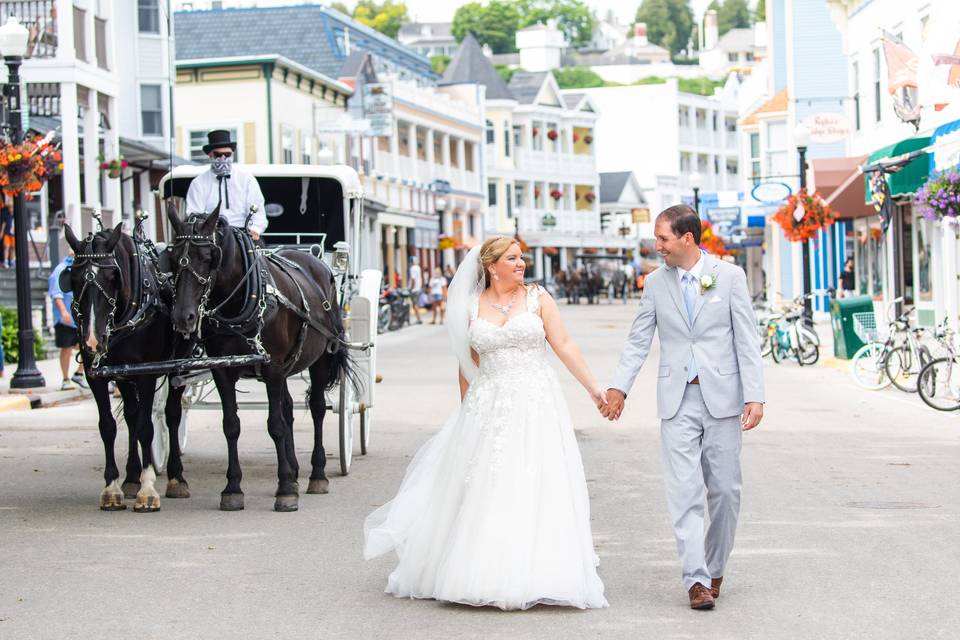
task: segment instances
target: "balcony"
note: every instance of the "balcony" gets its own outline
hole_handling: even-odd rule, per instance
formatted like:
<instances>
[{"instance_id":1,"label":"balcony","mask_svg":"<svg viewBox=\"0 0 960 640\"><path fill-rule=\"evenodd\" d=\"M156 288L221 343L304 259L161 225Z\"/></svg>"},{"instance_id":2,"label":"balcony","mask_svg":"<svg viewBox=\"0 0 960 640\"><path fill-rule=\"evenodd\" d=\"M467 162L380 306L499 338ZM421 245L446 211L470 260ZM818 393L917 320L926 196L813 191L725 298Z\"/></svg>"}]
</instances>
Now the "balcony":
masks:
<instances>
[{"instance_id":1,"label":"balcony","mask_svg":"<svg viewBox=\"0 0 960 640\"><path fill-rule=\"evenodd\" d=\"M526 173L543 174L551 180L558 178L582 179L584 175L596 174L596 159L594 155L565 153L546 151L535 151L522 148L514 149L515 159L515 165L518 171Z\"/></svg>"},{"instance_id":2,"label":"balcony","mask_svg":"<svg viewBox=\"0 0 960 640\"><path fill-rule=\"evenodd\" d=\"M55 0L2 0L2 21L6 21L7 16L15 16L28 30L30 34L27 57L36 58L48 58L55 57L57 48L58 30L55 7Z\"/></svg>"},{"instance_id":3,"label":"balcony","mask_svg":"<svg viewBox=\"0 0 960 640\"><path fill-rule=\"evenodd\" d=\"M529 208L519 208L515 210L519 224L519 232L524 233L552 232L572 235L579 234L600 233L599 215L593 211L553 210ZM556 224L552 226L544 225L545 216L550 216L554 219Z\"/></svg>"}]
</instances>

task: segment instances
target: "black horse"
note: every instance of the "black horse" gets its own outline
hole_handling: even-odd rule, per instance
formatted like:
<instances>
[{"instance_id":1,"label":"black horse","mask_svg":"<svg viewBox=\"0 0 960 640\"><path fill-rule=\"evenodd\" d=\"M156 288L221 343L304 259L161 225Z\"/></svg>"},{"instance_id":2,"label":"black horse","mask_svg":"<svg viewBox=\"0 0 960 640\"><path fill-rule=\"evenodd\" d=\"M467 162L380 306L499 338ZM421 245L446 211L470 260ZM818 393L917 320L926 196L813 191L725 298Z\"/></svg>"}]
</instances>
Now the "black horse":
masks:
<instances>
[{"instance_id":1,"label":"black horse","mask_svg":"<svg viewBox=\"0 0 960 640\"><path fill-rule=\"evenodd\" d=\"M123 232L119 223L114 229L99 232L79 241L69 225L65 225L65 238L76 255L68 276L60 281L74 292L72 312L81 345L80 351L88 381L98 407L100 433L105 449L105 487L100 495L100 508L104 510L124 510L124 497L135 497L134 511L150 512L160 510L160 498L154 486L156 475L152 458L153 425L152 408L158 375L147 375L116 379L123 401L123 410L129 433L129 448L125 479L121 488L114 453L117 428L111 407L108 379L91 375L97 366L136 364L170 359L180 338L172 330L169 319L163 312L173 294L168 291L164 303L163 278L154 259L144 253L144 248ZM189 488L183 476L177 434L181 417L182 388L170 388L164 414L170 431L171 449L167 468L168 480L166 496L172 498L189 498Z\"/></svg>"},{"instance_id":2,"label":"black horse","mask_svg":"<svg viewBox=\"0 0 960 640\"><path fill-rule=\"evenodd\" d=\"M188 337L199 334L208 356L267 354L270 361L253 366L214 369L212 373L222 404L224 433L228 443L227 484L221 495L221 510L241 510L244 506L237 442L241 431L235 387L239 377L256 377L266 385L269 402L267 428L277 450L278 480L274 508L278 511L295 511L298 507L298 467L293 440L293 401L288 389L287 377L308 369L311 383L308 398L314 429L311 475L307 493L327 493L329 484L325 474L326 455L322 443L322 425L326 408L325 392L339 380L355 380L347 345L332 272L326 264L309 254L291 250L261 256L244 232L228 226L219 216L219 207L209 214L192 214L188 221L181 220L172 204L166 209L174 232L172 260L176 283L172 317L175 330Z\"/></svg>"}]
</instances>

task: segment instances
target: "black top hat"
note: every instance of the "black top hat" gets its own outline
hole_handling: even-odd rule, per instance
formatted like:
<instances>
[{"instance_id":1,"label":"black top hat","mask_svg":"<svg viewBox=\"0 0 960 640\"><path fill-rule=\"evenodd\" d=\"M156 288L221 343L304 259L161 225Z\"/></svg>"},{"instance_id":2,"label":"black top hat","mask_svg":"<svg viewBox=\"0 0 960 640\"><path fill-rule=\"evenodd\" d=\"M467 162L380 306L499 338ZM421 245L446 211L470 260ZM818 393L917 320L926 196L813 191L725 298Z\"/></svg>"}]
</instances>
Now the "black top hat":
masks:
<instances>
[{"instance_id":1,"label":"black top hat","mask_svg":"<svg viewBox=\"0 0 960 640\"><path fill-rule=\"evenodd\" d=\"M226 130L213 130L208 133L208 143L202 147L203 153L207 154L212 150L217 148L228 147L235 151L237 146L236 142L230 140L230 132Z\"/></svg>"}]
</instances>

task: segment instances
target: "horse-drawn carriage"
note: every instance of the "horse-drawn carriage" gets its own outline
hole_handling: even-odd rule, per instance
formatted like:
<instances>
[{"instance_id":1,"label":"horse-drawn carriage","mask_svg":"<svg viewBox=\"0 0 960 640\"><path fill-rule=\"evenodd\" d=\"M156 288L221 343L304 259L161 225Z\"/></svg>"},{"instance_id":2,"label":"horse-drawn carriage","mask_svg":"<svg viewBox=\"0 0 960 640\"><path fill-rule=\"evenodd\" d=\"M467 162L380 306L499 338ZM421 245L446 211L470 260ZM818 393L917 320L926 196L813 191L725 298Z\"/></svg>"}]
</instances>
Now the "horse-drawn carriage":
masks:
<instances>
[{"instance_id":1,"label":"horse-drawn carriage","mask_svg":"<svg viewBox=\"0 0 960 640\"><path fill-rule=\"evenodd\" d=\"M229 455L228 485L221 495L221 509L243 509L237 441L240 433L236 385L241 376L259 379L267 388L267 402L243 403L243 408L268 408L267 428L277 447L278 481L275 510L286 511L297 509L299 466L293 441L293 401L287 378L309 375L305 402L315 423L309 493L327 493L322 428L325 411L332 409L338 416L341 473L349 473L358 421L361 453L366 453L371 431L376 371L376 334L381 272L362 268L361 249L366 242L362 192L357 173L345 166L249 165L244 169L259 181L270 225L259 247L244 230L230 227L218 212L184 212L188 185L207 167L179 167L161 181L160 189L167 206L166 248L148 241L139 225L131 238L119 226L78 239L69 227L64 230L77 259L62 286L74 290L73 313L84 348L82 354L100 412L100 429L106 452L105 488L101 495L101 509L123 509L123 499L137 490L135 511L158 510L159 496L154 488L155 471L169 456L167 497L189 497L180 457L186 424L182 416L197 408L222 407ZM107 398L107 379L117 380L131 436L131 449L122 493L112 448L116 429ZM212 378L220 402L208 402ZM165 393L156 394L160 377L166 376Z\"/></svg>"}]
</instances>

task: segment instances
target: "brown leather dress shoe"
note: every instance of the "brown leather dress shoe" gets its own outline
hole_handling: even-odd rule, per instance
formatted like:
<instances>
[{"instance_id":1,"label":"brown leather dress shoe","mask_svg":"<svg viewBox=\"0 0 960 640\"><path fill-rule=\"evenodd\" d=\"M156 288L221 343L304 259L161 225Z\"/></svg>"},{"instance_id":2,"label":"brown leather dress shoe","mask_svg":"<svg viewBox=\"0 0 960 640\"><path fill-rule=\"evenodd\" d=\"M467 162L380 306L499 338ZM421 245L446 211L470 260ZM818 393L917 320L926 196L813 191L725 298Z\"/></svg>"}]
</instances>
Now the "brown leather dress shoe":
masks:
<instances>
[{"instance_id":1,"label":"brown leather dress shoe","mask_svg":"<svg viewBox=\"0 0 960 640\"><path fill-rule=\"evenodd\" d=\"M715 601L709 589L700 583L695 583L690 589L688 593L690 602L690 609L701 610L713 609L715 605Z\"/></svg>"},{"instance_id":2,"label":"brown leather dress shoe","mask_svg":"<svg viewBox=\"0 0 960 640\"><path fill-rule=\"evenodd\" d=\"M721 586L723 579L723 577L716 578L712 578L710 591L712 596L715 600L719 598L720 594Z\"/></svg>"}]
</instances>

